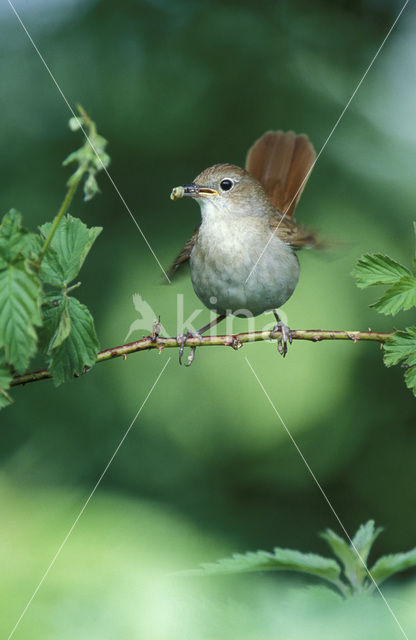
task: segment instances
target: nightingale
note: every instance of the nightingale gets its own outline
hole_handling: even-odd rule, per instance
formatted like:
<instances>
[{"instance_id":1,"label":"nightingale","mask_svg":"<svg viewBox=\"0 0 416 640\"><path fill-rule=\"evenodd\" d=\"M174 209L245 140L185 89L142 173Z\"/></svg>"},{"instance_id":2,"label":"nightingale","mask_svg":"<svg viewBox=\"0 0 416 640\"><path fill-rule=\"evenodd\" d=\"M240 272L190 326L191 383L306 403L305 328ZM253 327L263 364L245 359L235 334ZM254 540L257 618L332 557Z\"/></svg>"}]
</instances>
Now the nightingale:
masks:
<instances>
[{"instance_id":1,"label":"nightingale","mask_svg":"<svg viewBox=\"0 0 416 640\"><path fill-rule=\"evenodd\" d=\"M285 357L291 338L290 329L281 322L276 310L282 306L293 294L299 278L299 261L296 253L299 248L317 245L316 236L296 222L293 216L298 201L317 156L306 134L297 135L292 131L268 131L252 145L248 152L244 169L232 164L217 164L204 170L191 183L172 189L171 198L193 197L200 206L202 221L176 258L169 271L171 277L175 276L182 266L189 261L191 278L195 293L206 307L217 312L219 316L196 333L188 333L177 338L180 345L179 360L181 364L186 340L191 336L201 338L201 334L225 318L228 314L256 316L266 311L273 311L277 321L274 331L279 331L278 350ZM194 358L195 347L191 347L191 354L186 365L191 365Z\"/></svg>"}]
</instances>

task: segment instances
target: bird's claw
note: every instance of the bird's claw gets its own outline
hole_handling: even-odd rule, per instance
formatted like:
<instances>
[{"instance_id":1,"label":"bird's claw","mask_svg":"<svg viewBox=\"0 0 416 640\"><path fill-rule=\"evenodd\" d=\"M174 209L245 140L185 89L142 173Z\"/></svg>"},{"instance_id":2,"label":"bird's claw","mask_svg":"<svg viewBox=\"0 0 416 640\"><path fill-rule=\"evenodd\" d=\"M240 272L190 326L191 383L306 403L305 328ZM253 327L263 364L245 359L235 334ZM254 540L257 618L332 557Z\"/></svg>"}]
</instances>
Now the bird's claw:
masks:
<instances>
[{"instance_id":1,"label":"bird's claw","mask_svg":"<svg viewBox=\"0 0 416 640\"><path fill-rule=\"evenodd\" d=\"M280 332L280 337L278 338L277 345L279 353L284 357L286 356L288 349L288 343L292 345L292 336L290 328L286 325L280 320L279 320L276 326L273 328L272 335L277 332Z\"/></svg>"},{"instance_id":2,"label":"bird's claw","mask_svg":"<svg viewBox=\"0 0 416 640\"><path fill-rule=\"evenodd\" d=\"M187 342L189 338L198 338L201 345L202 343L202 337L199 333L195 332L188 332L185 334L181 335L176 338L178 344L180 344L179 355L179 364L182 365L182 359L184 352L185 347ZM192 364L194 359L196 347L191 345L190 349L190 353L186 362L184 366L188 367Z\"/></svg>"}]
</instances>

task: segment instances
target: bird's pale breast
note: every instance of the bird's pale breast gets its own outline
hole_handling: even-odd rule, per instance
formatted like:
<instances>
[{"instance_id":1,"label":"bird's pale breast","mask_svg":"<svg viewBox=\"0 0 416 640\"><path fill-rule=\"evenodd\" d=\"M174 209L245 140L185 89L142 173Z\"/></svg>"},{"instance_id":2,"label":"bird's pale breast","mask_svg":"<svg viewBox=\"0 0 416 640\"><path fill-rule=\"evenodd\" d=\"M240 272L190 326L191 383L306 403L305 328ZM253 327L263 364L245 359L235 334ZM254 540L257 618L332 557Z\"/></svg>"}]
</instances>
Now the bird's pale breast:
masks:
<instances>
[{"instance_id":1,"label":"bird's pale breast","mask_svg":"<svg viewBox=\"0 0 416 640\"><path fill-rule=\"evenodd\" d=\"M273 236L263 254L262 253L271 234L267 220L259 217L249 217L237 220L226 216L217 217L213 220L203 220L190 258L191 276L195 292L206 306L221 313L233 313L237 315L247 315L247 311L254 315L282 306L294 292L299 276L299 264L296 253L276 235ZM261 257L252 273L252 270L261 254Z\"/></svg>"}]
</instances>

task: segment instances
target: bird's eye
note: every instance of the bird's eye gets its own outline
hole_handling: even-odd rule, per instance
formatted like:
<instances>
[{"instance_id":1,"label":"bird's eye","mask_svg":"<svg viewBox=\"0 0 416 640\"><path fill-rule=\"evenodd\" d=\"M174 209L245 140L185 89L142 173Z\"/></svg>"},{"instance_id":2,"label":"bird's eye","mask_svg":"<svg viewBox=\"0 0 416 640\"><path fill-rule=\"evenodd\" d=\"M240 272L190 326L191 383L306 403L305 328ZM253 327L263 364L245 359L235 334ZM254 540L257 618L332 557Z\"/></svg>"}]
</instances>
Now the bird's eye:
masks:
<instances>
[{"instance_id":1,"label":"bird's eye","mask_svg":"<svg viewBox=\"0 0 416 640\"><path fill-rule=\"evenodd\" d=\"M223 192L224 191L229 191L233 186L233 181L229 179L225 179L221 181L220 186Z\"/></svg>"}]
</instances>

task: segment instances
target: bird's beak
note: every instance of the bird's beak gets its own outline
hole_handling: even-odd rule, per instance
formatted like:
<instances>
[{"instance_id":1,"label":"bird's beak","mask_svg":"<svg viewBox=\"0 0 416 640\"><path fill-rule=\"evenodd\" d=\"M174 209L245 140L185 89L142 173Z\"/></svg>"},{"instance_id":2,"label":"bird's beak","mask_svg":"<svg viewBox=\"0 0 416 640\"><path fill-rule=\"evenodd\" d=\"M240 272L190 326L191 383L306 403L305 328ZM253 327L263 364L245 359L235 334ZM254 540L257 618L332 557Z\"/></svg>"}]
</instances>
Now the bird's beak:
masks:
<instances>
[{"instance_id":1,"label":"bird's beak","mask_svg":"<svg viewBox=\"0 0 416 640\"><path fill-rule=\"evenodd\" d=\"M205 197L213 195L219 195L217 190L211 188L198 185L193 183L187 185L174 188L171 193L170 198L173 200L179 199L186 196L196 198L201 197Z\"/></svg>"}]
</instances>

